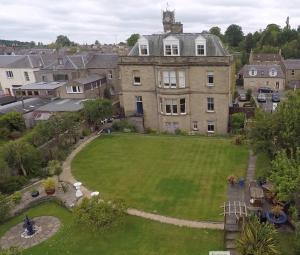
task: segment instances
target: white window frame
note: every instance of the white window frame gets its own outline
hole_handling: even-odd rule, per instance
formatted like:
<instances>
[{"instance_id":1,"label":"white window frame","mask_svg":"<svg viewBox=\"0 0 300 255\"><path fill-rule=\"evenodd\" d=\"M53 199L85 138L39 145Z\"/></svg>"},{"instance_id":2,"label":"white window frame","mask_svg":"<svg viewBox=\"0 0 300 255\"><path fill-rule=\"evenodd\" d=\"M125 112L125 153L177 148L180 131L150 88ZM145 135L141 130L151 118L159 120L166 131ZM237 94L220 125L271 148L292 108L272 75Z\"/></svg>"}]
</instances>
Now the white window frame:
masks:
<instances>
[{"instance_id":1,"label":"white window frame","mask_svg":"<svg viewBox=\"0 0 300 255\"><path fill-rule=\"evenodd\" d=\"M215 122L213 121L207 121L207 133L215 133ZM209 126L213 126L213 130L209 130Z\"/></svg>"},{"instance_id":2,"label":"white window frame","mask_svg":"<svg viewBox=\"0 0 300 255\"><path fill-rule=\"evenodd\" d=\"M202 36L201 35L199 36L195 39L195 55L198 56L205 56L207 55L206 48L206 39ZM203 46L204 53L203 54L199 54L198 50L198 46Z\"/></svg>"},{"instance_id":3,"label":"white window frame","mask_svg":"<svg viewBox=\"0 0 300 255\"><path fill-rule=\"evenodd\" d=\"M80 86L76 85L70 85L66 87L66 90L68 94L82 94L83 92L83 90L82 92ZM74 91L74 88L76 88L76 91Z\"/></svg>"},{"instance_id":4,"label":"white window frame","mask_svg":"<svg viewBox=\"0 0 300 255\"><path fill-rule=\"evenodd\" d=\"M149 44L148 40L144 37L142 37L138 40L139 54L141 56L149 56ZM146 48L147 52L147 54L145 54L141 51Z\"/></svg>"},{"instance_id":5,"label":"white window frame","mask_svg":"<svg viewBox=\"0 0 300 255\"><path fill-rule=\"evenodd\" d=\"M166 38L163 40L164 53L164 56L180 56L180 45L179 41L176 37L172 36L170 36ZM167 54L166 46L170 47L170 54ZM175 52L174 54L175 50L177 50L177 55Z\"/></svg>"},{"instance_id":6,"label":"white window frame","mask_svg":"<svg viewBox=\"0 0 300 255\"><path fill-rule=\"evenodd\" d=\"M136 86L140 86L141 84L141 79L140 72L136 70L134 70L133 73L133 85ZM139 78L140 80L138 83L137 81L136 83L135 78ZM137 76L138 73L139 76Z\"/></svg>"},{"instance_id":7,"label":"white window frame","mask_svg":"<svg viewBox=\"0 0 300 255\"><path fill-rule=\"evenodd\" d=\"M214 72L210 71L208 71L207 74L207 86L209 87L213 87L215 85L215 81ZM213 83L209 83L209 77L212 77L213 79Z\"/></svg>"},{"instance_id":8,"label":"white window frame","mask_svg":"<svg viewBox=\"0 0 300 255\"><path fill-rule=\"evenodd\" d=\"M159 101L159 110L162 115L164 112L163 104L163 100L160 96Z\"/></svg>"},{"instance_id":9,"label":"white window frame","mask_svg":"<svg viewBox=\"0 0 300 255\"><path fill-rule=\"evenodd\" d=\"M179 71L178 74L178 87L181 88L185 88L186 86L186 84L185 71Z\"/></svg>"},{"instance_id":10,"label":"white window frame","mask_svg":"<svg viewBox=\"0 0 300 255\"><path fill-rule=\"evenodd\" d=\"M157 73L157 77L158 87L161 88L162 86L162 82L161 73L159 70Z\"/></svg>"},{"instance_id":11,"label":"white window frame","mask_svg":"<svg viewBox=\"0 0 300 255\"><path fill-rule=\"evenodd\" d=\"M180 114L178 112L179 109L178 108L177 99L171 99L167 98L169 99L165 99L165 114L168 115L176 115ZM167 107L169 104L171 112L169 113L167 113ZM174 112L174 105L176 108L176 112Z\"/></svg>"},{"instance_id":12,"label":"white window frame","mask_svg":"<svg viewBox=\"0 0 300 255\"><path fill-rule=\"evenodd\" d=\"M192 125L193 123L193 129L192 127L193 131L198 131L198 121L193 121Z\"/></svg>"},{"instance_id":13,"label":"white window frame","mask_svg":"<svg viewBox=\"0 0 300 255\"><path fill-rule=\"evenodd\" d=\"M176 71L163 71L163 87L166 88L170 88L174 89L177 88L177 84Z\"/></svg>"},{"instance_id":14,"label":"white window frame","mask_svg":"<svg viewBox=\"0 0 300 255\"><path fill-rule=\"evenodd\" d=\"M30 79L28 71L24 71L24 75L25 81L30 81Z\"/></svg>"},{"instance_id":15,"label":"white window frame","mask_svg":"<svg viewBox=\"0 0 300 255\"><path fill-rule=\"evenodd\" d=\"M13 79L14 78L13 71L9 70L10 71L6 71L6 77L9 79Z\"/></svg>"},{"instance_id":16,"label":"white window frame","mask_svg":"<svg viewBox=\"0 0 300 255\"><path fill-rule=\"evenodd\" d=\"M112 70L109 71L107 77L108 75L108 79L112 79L113 75L112 77Z\"/></svg>"},{"instance_id":17,"label":"white window frame","mask_svg":"<svg viewBox=\"0 0 300 255\"><path fill-rule=\"evenodd\" d=\"M213 101L215 101L213 97L207 97L207 112L215 112L215 102ZM211 105L213 109L209 109L210 107Z\"/></svg>"},{"instance_id":18,"label":"white window frame","mask_svg":"<svg viewBox=\"0 0 300 255\"><path fill-rule=\"evenodd\" d=\"M187 105L186 102L186 98L180 98L179 101L179 111L181 115L186 115L187 113L187 108L186 110ZM182 106L181 100L184 100L184 110L186 111L182 112L181 111L181 104Z\"/></svg>"}]
</instances>

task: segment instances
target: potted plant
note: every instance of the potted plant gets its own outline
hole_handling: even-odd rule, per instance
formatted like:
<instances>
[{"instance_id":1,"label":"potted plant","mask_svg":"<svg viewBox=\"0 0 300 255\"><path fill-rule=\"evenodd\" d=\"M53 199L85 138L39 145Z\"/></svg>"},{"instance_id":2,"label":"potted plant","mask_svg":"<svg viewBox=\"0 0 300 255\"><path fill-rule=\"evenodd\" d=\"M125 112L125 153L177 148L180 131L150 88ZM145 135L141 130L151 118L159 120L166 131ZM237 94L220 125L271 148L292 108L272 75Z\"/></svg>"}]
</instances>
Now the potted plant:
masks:
<instances>
[{"instance_id":1,"label":"potted plant","mask_svg":"<svg viewBox=\"0 0 300 255\"><path fill-rule=\"evenodd\" d=\"M231 175L227 177L227 180L229 184L234 185L237 181L237 177L235 175Z\"/></svg>"},{"instance_id":2,"label":"potted plant","mask_svg":"<svg viewBox=\"0 0 300 255\"><path fill-rule=\"evenodd\" d=\"M275 219L278 219L281 215L283 211L283 207L282 206L277 204L278 205L273 206L271 210L271 213L274 215Z\"/></svg>"},{"instance_id":3,"label":"potted plant","mask_svg":"<svg viewBox=\"0 0 300 255\"><path fill-rule=\"evenodd\" d=\"M48 178L43 182L43 186L45 191L47 195L51 195L55 193L55 181L54 179L49 177L50 178Z\"/></svg>"},{"instance_id":4,"label":"potted plant","mask_svg":"<svg viewBox=\"0 0 300 255\"><path fill-rule=\"evenodd\" d=\"M31 190L31 196L34 198L39 196L39 191L35 188Z\"/></svg>"}]
</instances>

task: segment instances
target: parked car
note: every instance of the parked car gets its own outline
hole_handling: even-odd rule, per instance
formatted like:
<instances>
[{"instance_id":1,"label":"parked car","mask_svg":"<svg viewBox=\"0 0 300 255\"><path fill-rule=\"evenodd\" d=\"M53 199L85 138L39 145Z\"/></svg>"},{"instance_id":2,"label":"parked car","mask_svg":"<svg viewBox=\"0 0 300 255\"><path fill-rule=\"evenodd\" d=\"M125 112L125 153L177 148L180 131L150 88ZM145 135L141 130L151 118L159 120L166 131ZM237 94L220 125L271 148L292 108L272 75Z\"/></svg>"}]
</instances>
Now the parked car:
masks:
<instances>
[{"instance_id":1,"label":"parked car","mask_svg":"<svg viewBox=\"0 0 300 255\"><path fill-rule=\"evenodd\" d=\"M267 87L261 87L258 89L258 93L268 93L266 94L270 93L273 93L273 90L271 88Z\"/></svg>"},{"instance_id":2,"label":"parked car","mask_svg":"<svg viewBox=\"0 0 300 255\"><path fill-rule=\"evenodd\" d=\"M257 97L257 101L260 102L266 102L266 95L262 93L260 93Z\"/></svg>"},{"instance_id":3,"label":"parked car","mask_svg":"<svg viewBox=\"0 0 300 255\"><path fill-rule=\"evenodd\" d=\"M272 102L278 103L279 101L280 103L280 95L277 93L273 93L272 96Z\"/></svg>"},{"instance_id":4,"label":"parked car","mask_svg":"<svg viewBox=\"0 0 300 255\"><path fill-rule=\"evenodd\" d=\"M244 93L240 93L239 96L239 101L244 102L242 101L247 101L247 95Z\"/></svg>"}]
</instances>

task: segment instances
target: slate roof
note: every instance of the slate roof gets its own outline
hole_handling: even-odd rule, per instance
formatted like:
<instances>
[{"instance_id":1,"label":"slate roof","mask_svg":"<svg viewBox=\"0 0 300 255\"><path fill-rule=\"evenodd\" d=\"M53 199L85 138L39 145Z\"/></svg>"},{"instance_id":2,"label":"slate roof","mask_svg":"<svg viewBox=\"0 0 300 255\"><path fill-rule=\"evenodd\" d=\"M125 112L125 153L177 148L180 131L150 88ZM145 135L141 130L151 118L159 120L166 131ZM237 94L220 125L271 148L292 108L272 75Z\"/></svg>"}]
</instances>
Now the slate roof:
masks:
<instances>
[{"instance_id":1,"label":"slate roof","mask_svg":"<svg viewBox=\"0 0 300 255\"><path fill-rule=\"evenodd\" d=\"M101 75L96 74L92 74L86 77L79 78L73 81L80 83L81 84L86 84L97 81L106 77Z\"/></svg>"},{"instance_id":2,"label":"slate roof","mask_svg":"<svg viewBox=\"0 0 300 255\"><path fill-rule=\"evenodd\" d=\"M23 90L51 90L56 89L60 87L65 85L67 83L65 82L60 82L54 81L56 82L44 82L34 83L23 85L20 88Z\"/></svg>"},{"instance_id":3,"label":"slate roof","mask_svg":"<svg viewBox=\"0 0 300 255\"><path fill-rule=\"evenodd\" d=\"M45 55L0 55L0 68L28 68L40 68L43 66L48 64L53 61L53 57L51 55L47 55L43 54Z\"/></svg>"},{"instance_id":4,"label":"slate roof","mask_svg":"<svg viewBox=\"0 0 300 255\"><path fill-rule=\"evenodd\" d=\"M290 70L293 69L300 69L300 59L287 59L283 61L283 63L286 69Z\"/></svg>"},{"instance_id":5,"label":"slate roof","mask_svg":"<svg viewBox=\"0 0 300 255\"><path fill-rule=\"evenodd\" d=\"M261 64L259 65L246 65L240 70L239 74L243 75L244 78L285 78L284 72L283 71L280 65L275 64L269 65L271 64ZM269 74L271 69L275 69L277 71L277 75L275 76L270 76L270 74ZM257 75L253 76L252 76L248 73L253 69L257 71Z\"/></svg>"},{"instance_id":6,"label":"slate roof","mask_svg":"<svg viewBox=\"0 0 300 255\"><path fill-rule=\"evenodd\" d=\"M117 68L118 64L118 55L116 54L94 54L88 62L87 64L87 68L91 68L108 69L112 69Z\"/></svg>"},{"instance_id":7,"label":"slate roof","mask_svg":"<svg viewBox=\"0 0 300 255\"><path fill-rule=\"evenodd\" d=\"M180 56L195 56L195 41L200 35L206 39L206 56L225 56L229 55L227 51L222 44L222 43L218 37L214 35L206 33L190 33L174 34L168 33L166 34L160 34L146 35L142 36L148 40L149 44L149 56L164 56L163 41L165 38L171 36L179 39L180 45ZM136 43L130 52L128 56L139 56L139 50L138 43Z\"/></svg>"},{"instance_id":8,"label":"slate roof","mask_svg":"<svg viewBox=\"0 0 300 255\"><path fill-rule=\"evenodd\" d=\"M2 106L0 106L0 114L5 114L5 113L14 111L22 113L26 113L34 110L50 102L51 101L47 99L35 98L31 98L27 99L24 99L24 109L21 101L19 101Z\"/></svg>"},{"instance_id":9,"label":"slate roof","mask_svg":"<svg viewBox=\"0 0 300 255\"><path fill-rule=\"evenodd\" d=\"M36 110L36 111L43 112L73 112L78 111L83 108L83 106L82 102L86 100L78 99L57 99L59 100L55 100L37 109Z\"/></svg>"},{"instance_id":10,"label":"slate roof","mask_svg":"<svg viewBox=\"0 0 300 255\"><path fill-rule=\"evenodd\" d=\"M254 53L253 56L253 61L262 62L267 61L271 62L269 61L280 61L281 59L281 55L277 54L269 53Z\"/></svg>"},{"instance_id":11,"label":"slate roof","mask_svg":"<svg viewBox=\"0 0 300 255\"><path fill-rule=\"evenodd\" d=\"M296 89L294 88L299 89L300 87L300 81L296 80L292 80L294 81L290 81L288 84L288 88L292 89Z\"/></svg>"}]
</instances>

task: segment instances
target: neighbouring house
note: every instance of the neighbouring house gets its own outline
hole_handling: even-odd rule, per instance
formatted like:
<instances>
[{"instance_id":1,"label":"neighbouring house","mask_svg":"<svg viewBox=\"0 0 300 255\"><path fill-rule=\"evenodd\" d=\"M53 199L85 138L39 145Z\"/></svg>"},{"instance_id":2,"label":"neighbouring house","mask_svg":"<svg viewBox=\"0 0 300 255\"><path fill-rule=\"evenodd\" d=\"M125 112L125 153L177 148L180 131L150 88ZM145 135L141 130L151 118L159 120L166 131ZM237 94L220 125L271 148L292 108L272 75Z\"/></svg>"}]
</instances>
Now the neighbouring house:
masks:
<instances>
[{"instance_id":1,"label":"neighbouring house","mask_svg":"<svg viewBox=\"0 0 300 255\"><path fill-rule=\"evenodd\" d=\"M281 91L285 89L285 75L280 64L250 64L250 65L246 65L240 70L239 74L239 78L243 80L244 89L246 90L251 89L249 90L255 91L261 87L267 87L271 88L276 91Z\"/></svg>"},{"instance_id":2,"label":"neighbouring house","mask_svg":"<svg viewBox=\"0 0 300 255\"><path fill-rule=\"evenodd\" d=\"M20 56L8 55L0 55L0 90L6 95L14 95L13 90L23 85L33 83L37 81L35 77L34 72L38 70L46 64L48 64L49 58L45 55L41 55L24 55Z\"/></svg>"},{"instance_id":3,"label":"neighbouring house","mask_svg":"<svg viewBox=\"0 0 300 255\"><path fill-rule=\"evenodd\" d=\"M93 89L96 86L107 86L112 95L119 91L118 57L116 54L94 54L88 53L86 54L63 56L57 56L55 60L50 65L46 66L35 72L36 79L38 82L67 81L69 82L67 93L64 97L70 97L70 93L75 98L80 98L84 96L83 90L77 90L75 86L85 86L85 88L92 87L88 97L94 97L99 96L99 91ZM87 83L86 83L92 79L93 86ZM70 85L74 83L74 86Z\"/></svg>"},{"instance_id":4,"label":"neighbouring house","mask_svg":"<svg viewBox=\"0 0 300 255\"><path fill-rule=\"evenodd\" d=\"M276 53L253 53L253 51L251 50L249 58L249 64L252 65L258 65L263 64L261 65L266 65L271 64L269 65L276 64L281 64L283 58L281 54L281 49L278 54Z\"/></svg>"},{"instance_id":5,"label":"neighbouring house","mask_svg":"<svg viewBox=\"0 0 300 255\"><path fill-rule=\"evenodd\" d=\"M289 89L300 89L300 59L287 59L283 61L283 67L285 71L286 79L286 87Z\"/></svg>"},{"instance_id":6,"label":"neighbouring house","mask_svg":"<svg viewBox=\"0 0 300 255\"><path fill-rule=\"evenodd\" d=\"M125 116L138 122L136 118L144 127L160 131L174 132L178 129L190 132L205 134L226 134L228 130L229 106L231 102L231 93L230 88L234 78L233 71L233 58L226 50L217 36L206 33L183 33L183 27L181 23L175 21L175 13L167 10L163 15L164 34L142 35L128 55L119 58L119 64L121 80L121 88L120 103L124 110Z\"/></svg>"},{"instance_id":7,"label":"neighbouring house","mask_svg":"<svg viewBox=\"0 0 300 255\"><path fill-rule=\"evenodd\" d=\"M58 98L63 96L61 95L65 95L66 87L65 87L67 83L66 81L62 81L60 82L42 82L27 84L20 87L16 88L13 89L14 93L18 99L23 98L35 97L46 98Z\"/></svg>"}]
</instances>

